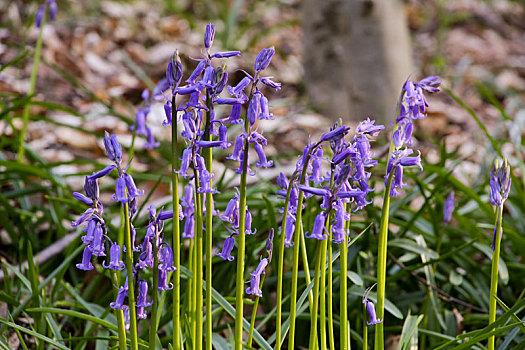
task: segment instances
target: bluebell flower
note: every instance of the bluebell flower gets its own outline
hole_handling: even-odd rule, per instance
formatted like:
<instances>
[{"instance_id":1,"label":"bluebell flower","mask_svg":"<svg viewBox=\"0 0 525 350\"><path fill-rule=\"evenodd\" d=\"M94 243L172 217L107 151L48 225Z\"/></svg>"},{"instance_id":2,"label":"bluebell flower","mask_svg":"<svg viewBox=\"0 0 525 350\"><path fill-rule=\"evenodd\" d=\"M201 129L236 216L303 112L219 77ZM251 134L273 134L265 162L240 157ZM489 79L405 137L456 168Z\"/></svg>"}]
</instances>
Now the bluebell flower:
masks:
<instances>
[{"instance_id":1,"label":"bluebell flower","mask_svg":"<svg viewBox=\"0 0 525 350\"><path fill-rule=\"evenodd\" d=\"M229 86L227 88L228 92L233 96L237 98L246 99L248 97L244 94L244 90L252 81L253 80L248 77L244 77L235 87Z\"/></svg>"},{"instance_id":2,"label":"bluebell flower","mask_svg":"<svg viewBox=\"0 0 525 350\"><path fill-rule=\"evenodd\" d=\"M161 257L161 263L159 267L159 269L165 270L168 271L175 271L176 269L173 265L173 252L171 248L167 245L166 245L162 248Z\"/></svg>"},{"instance_id":3,"label":"bluebell flower","mask_svg":"<svg viewBox=\"0 0 525 350\"><path fill-rule=\"evenodd\" d=\"M90 245L90 247L92 250L92 254L98 256L105 256L106 254L104 253L105 249L104 241L104 230L100 224L99 222L95 227L93 235L93 240Z\"/></svg>"},{"instance_id":4,"label":"bluebell flower","mask_svg":"<svg viewBox=\"0 0 525 350\"><path fill-rule=\"evenodd\" d=\"M244 149L244 146L246 135L247 134L243 133L239 135L238 135L235 142L233 151L231 155L225 158L240 161L241 159L242 150Z\"/></svg>"},{"instance_id":5,"label":"bluebell flower","mask_svg":"<svg viewBox=\"0 0 525 350\"><path fill-rule=\"evenodd\" d=\"M341 200L337 200L334 206L336 210L336 215L335 222L332 228L333 238L333 242L338 244L339 243L345 242L346 238L345 238L348 232L345 228L345 222L350 220L350 215L346 211L344 204Z\"/></svg>"},{"instance_id":6,"label":"bluebell flower","mask_svg":"<svg viewBox=\"0 0 525 350\"><path fill-rule=\"evenodd\" d=\"M210 57L213 58L228 58L241 55L241 52L239 51L227 51L225 52L217 52L211 55Z\"/></svg>"},{"instance_id":7,"label":"bluebell flower","mask_svg":"<svg viewBox=\"0 0 525 350\"><path fill-rule=\"evenodd\" d=\"M183 154L181 161L181 166L179 170L174 170L174 172L179 174L186 178L189 176L188 171L190 163L192 160L192 150L191 148L188 148L184 149Z\"/></svg>"},{"instance_id":8,"label":"bluebell flower","mask_svg":"<svg viewBox=\"0 0 525 350\"><path fill-rule=\"evenodd\" d=\"M137 318L140 319L145 319L147 316L146 312L144 308L152 305L153 301L147 302L148 283L143 279L139 280L139 290L137 299L135 304L137 307Z\"/></svg>"},{"instance_id":9,"label":"bluebell flower","mask_svg":"<svg viewBox=\"0 0 525 350\"><path fill-rule=\"evenodd\" d=\"M255 121L259 115L261 110L260 103L261 94L257 92L255 93L254 93L248 107L247 116L248 121L251 127L255 122Z\"/></svg>"},{"instance_id":10,"label":"bluebell flower","mask_svg":"<svg viewBox=\"0 0 525 350\"><path fill-rule=\"evenodd\" d=\"M115 242L111 245L110 252L110 261L109 265L105 265L105 260L102 264L104 268L116 270L121 270L125 268L125 265L121 259L120 261L121 250L120 246Z\"/></svg>"},{"instance_id":11,"label":"bluebell flower","mask_svg":"<svg viewBox=\"0 0 525 350\"><path fill-rule=\"evenodd\" d=\"M128 201L128 197L126 193L126 182L124 178L123 177L119 177L116 181L116 185L115 189L116 189L115 195L114 193L111 198L114 201L118 201L122 203L127 203Z\"/></svg>"},{"instance_id":12,"label":"bluebell flower","mask_svg":"<svg viewBox=\"0 0 525 350\"><path fill-rule=\"evenodd\" d=\"M312 238L320 240L325 240L329 236L325 233L326 231L325 223L327 215L323 210L321 213L316 216L313 227L312 232L309 236L307 231L305 235L308 238Z\"/></svg>"},{"instance_id":13,"label":"bluebell flower","mask_svg":"<svg viewBox=\"0 0 525 350\"><path fill-rule=\"evenodd\" d=\"M46 3L40 6L39 9L36 14L35 21L35 27L40 28L42 23L43 17L47 6L49 5L49 16L51 21L55 19L57 11L57 5L55 1L56 0L47 0Z\"/></svg>"},{"instance_id":14,"label":"bluebell flower","mask_svg":"<svg viewBox=\"0 0 525 350\"><path fill-rule=\"evenodd\" d=\"M118 167L115 165L108 165L103 169L99 171L94 173L87 178L91 181L94 180L103 177L109 174L115 169Z\"/></svg>"},{"instance_id":15,"label":"bluebell flower","mask_svg":"<svg viewBox=\"0 0 525 350\"><path fill-rule=\"evenodd\" d=\"M153 301L148 302L147 299L148 287L148 283L144 280L142 279L138 281L139 287L139 291L138 296L136 302L136 306L139 307L148 307L152 305Z\"/></svg>"},{"instance_id":16,"label":"bluebell flower","mask_svg":"<svg viewBox=\"0 0 525 350\"><path fill-rule=\"evenodd\" d=\"M331 141L339 140L343 138L347 134L351 127L347 127L343 125L344 126L337 127L322 135L320 139L320 142Z\"/></svg>"},{"instance_id":17,"label":"bluebell flower","mask_svg":"<svg viewBox=\"0 0 525 350\"><path fill-rule=\"evenodd\" d=\"M195 69L190 76L190 77L185 81L191 85L194 85L197 79L202 73L204 70L206 66L206 61L204 60L200 60L198 65L197 65Z\"/></svg>"},{"instance_id":18,"label":"bluebell flower","mask_svg":"<svg viewBox=\"0 0 525 350\"><path fill-rule=\"evenodd\" d=\"M269 167L273 166L273 162L272 160L268 161L265 154L261 144L257 143L255 145L255 150L259 158L259 161L256 161L256 167Z\"/></svg>"},{"instance_id":19,"label":"bluebell flower","mask_svg":"<svg viewBox=\"0 0 525 350\"><path fill-rule=\"evenodd\" d=\"M395 171L391 189L390 190L390 196L394 196L402 194L405 191L398 191L398 189L402 189L405 185L403 182L403 166L418 166L422 170L420 153L418 150L418 156L414 157L409 156L413 153L412 149L405 149L403 150L396 150L392 152L387 165L387 174L385 177L385 185L387 184L387 180L389 175L390 175L391 171Z\"/></svg>"},{"instance_id":20,"label":"bluebell flower","mask_svg":"<svg viewBox=\"0 0 525 350\"><path fill-rule=\"evenodd\" d=\"M236 103L232 105L232 107L231 112L226 120L224 120L225 123L234 124L241 124L242 120L240 116L242 107L242 103Z\"/></svg>"},{"instance_id":21,"label":"bluebell flower","mask_svg":"<svg viewBox=\"0 0 525 350\"><path fill-rule=\"evenodd\" d=\"M233 236L228 236L230 237L227 237L224 243L223 248L221 253L218 253L218 250L215 251L216 255L220 257L224 260L233 261L235 258L231 255L231 251L233 250L235 242Z\"/></svg>"},{"instance_id":22,"label":"bluebell flower","mask_svg":"<svg viewBox=\"0 0 525 350\"><path fill-rule=\"evenodd\" d=\"M261 77L259 80L265 85L276 90L276 91L280 90L281 86L281 83L275 82L270 79L273 77Z\"/></svg>"},{"instance_id":23,"label":"bluebell flower","mask_svg":"<svg viewBox=\"0 0 525 350\"><path fill-rule=\"evenodd\" d=\"M295 231L295 223L296 219L294 215L290 212L290 208L287 217L285 235L285 239L284 243L285 247L290 247L294 245L293 238L293 234Z\"/></svg>"},{"instance_id":24,"label":"bluebell flower","mask_svg":"<svg viewBox=\"0 0 525 350\"><path fill-rule=\"evenodd\" d=\"M92 270L94 267L91 262L92 252L91 248L89 246L85 246L83 254L82 263L76 264L76 268L83 270Z\"/></svg>"},{"instance_id":25,"label":"bluebell flower","mask_svg":"<svg viewBox=\"0 0 525 350\"><path fill-rule=\"evenodd\" d=\"M375 309L374 303L367 299L362 302L366 304L366 308L369 314L370 318L370 322L367 321L367 325L374 325L382 322L384 320L380 319L377 319Z\"/></svg>"},{"instance_id":26,"label":"bluebell flower","mask_svg":"<svg viewBox=\"0 0 525 350\"><path fill-rule=\"evenodd\" d=\"M119 287L119 289L116 300L115 302L110 303L110 307L114 309L117 309L124 310L125 305L124 304L125 299L128 295L128 280L126 276L126 281L124 285L124 286Z\"/></svg>"},{"instance_id":27,"label":"bluebell flower","mask_svg":"<svg viewBox=\"0 0 525 350\"><path fill-rule=\"evenodd\" d=\"M168 67L166 72L166 76L169 85L173 91L180 85L183 76L182 65L178 52L178 50L175 50L174 54L173 54L169 63L168 62Z\"/></svg>"},{"instance_id":28,"label":"bluebell flower","mask_svg":"<svg viewBox=\"0 0 525 350\"><path fill-rule=\"evenodd\" d=\"M118 164L122 161L122 149L120 145L117 140L116 135L110 135L106 130L104 138L104 143L106 151L107 154L111 161L112 161Z\"/></svg>"},{"instance_id":29,"label":"bluebell flower","mask_svg":"<svg viewBox=\"0 0 525 350\"><path fill-rule=\"evenodd\" d=\"M259 121L260 120L274 120L275 116L271 113L269 111L269 107L268 100L265 96L261 94L259 100L260 112L258 116Z\"/></svg>"},{"instance_id":30,"label":"bluebell flower","mask_svg":"<svg viewBox=\"0 0 525 350\"><path fill-rule=\"evenodd\" d=\"M257 56L255 60L254 68L257 73L266 69L270 63L275 53L275 50L273 46L271 47L266 49L262 49L260 53Z\"/></svg>"},{"instance_id":31,"label":"bluebell flower","mask_svg":"<svg viewBox=\"0 0 525 350\"><path fill-rule=\"evenodd\" d=\"M193 239L194 237L194 227L195 219L193 213L192 215L186 216L186 219L183 232L182 233L182 237L184 238Z\"/></svg>"},{"instance_id":32,"label":"bluebell flower","mask_svg":"<svg viewBox=\"0 0 525 350\"><path fill-rule=\"evenodd\" d=\"M260 297L262 297L262 292L260 288L260 278L263 273L265 273L265 269L269 262L268 258L263 258L254 272L250 273L251 277L250 282L250 287L246 289L246 293L249 294Z\"/></svg>"},{"instance_id":33,"label":"bluebell flower","mask_svg":"<svg viewBox=\"0 0 525 350\"><path fill-rule=\"evenodd\" d=\"M318 148L312 155L312 175L308 177L309 180L314 182L315 184L319 184L325 181L325 177L322 174L322 166L323 152L322 148Z\"/></svg>"},{"instance_id":34,"label":"bluebell flower","mask_svg":"<svg viewBox=\"0 0 525 350\"><path fill-rule=\"evenodd\" d=\"M77 192L73 192L73 197L79 200L85 204L89 206L92 206L94 203L92 199L82 194Z\"/></svg>"},{"instance_id":35,"label":"bluebell flower","mask_svg":"<svg viewBox=\"0 0 525 350\"><path fill-rule=\"evenodd\" d=\"M74 227L76 227L90 219L93 214L95 210L94 208L88 208L81 216L80 218L75 221L74 221L70 224Z\"/></svg>"},{"instance_id":36,"label":"bluebell flower","mask_svg":"<svg viewBox=\"0 0 525 350\"><path fill-rule=\"evenodd\" d=\"M239 204L239 200L240 198L238 192L236 192L235 196L229 201L225 210L223 214L219 216L220 219L228 222L233 223L233 219L234 215L238 212Z\"/></svg>"},{"instance_id":37,"label":"bluebell flower","mask_svg":"<svg viewBox=\"0 0 525 350\"><path fill-rule=\"evenodd\" d=\"M251 226L252 222L252 218L251 214L248 209L249 208L246 208L245 223L245 231L246 235L253 235L257 233L257 230L256 227L254 231L252 231Z\"/></svg>"},{"instance_id":38,"label":"bluebell flower","mask_svg":"<svg viewBox=\"0 0 525 350\"><path fill-rule=\"evenodd\" d=\"M158 272L158 291L162 291L169 290L173 289L173 284L170 282L168 285L167 276L167 270L159 269Z\"/></svg>"}]
</instances>

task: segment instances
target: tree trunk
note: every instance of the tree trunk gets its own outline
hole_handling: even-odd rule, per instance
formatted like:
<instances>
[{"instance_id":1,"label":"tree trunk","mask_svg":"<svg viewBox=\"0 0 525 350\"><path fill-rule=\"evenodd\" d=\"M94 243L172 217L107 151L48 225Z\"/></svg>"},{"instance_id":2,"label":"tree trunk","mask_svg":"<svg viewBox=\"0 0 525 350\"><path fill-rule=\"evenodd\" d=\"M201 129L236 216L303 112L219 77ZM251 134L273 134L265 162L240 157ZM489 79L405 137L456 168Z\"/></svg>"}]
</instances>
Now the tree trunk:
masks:
<instances>
[{"instance_id":1,"label":"tree trunk","mask_svg":"<svg viewBox=\"0 0 525 350\"><path fill-rule=\"evenodd\" d=\"M369 116L383 122L392 118L395 111L396 103L402 84L413 70L409 36L402 0L303 0L302 5L302 24L303 30L305 82L312 102L326 117L335 120L339 119L357 121Z\"/></svg>"}]
</instances>

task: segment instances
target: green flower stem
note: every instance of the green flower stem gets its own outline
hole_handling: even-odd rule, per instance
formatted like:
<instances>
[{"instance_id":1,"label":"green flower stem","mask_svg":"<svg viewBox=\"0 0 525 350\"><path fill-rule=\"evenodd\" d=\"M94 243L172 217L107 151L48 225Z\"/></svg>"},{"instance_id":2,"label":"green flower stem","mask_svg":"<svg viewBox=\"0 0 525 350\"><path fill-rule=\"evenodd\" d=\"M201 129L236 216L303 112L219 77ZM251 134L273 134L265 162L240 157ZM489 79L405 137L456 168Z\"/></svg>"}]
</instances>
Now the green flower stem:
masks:
<instances>
[{"instance_id":1,"label":"green flower stem","mask_svg":"<svg viewBox=\"0 0 525 350\"><path fill-rule=\"evenodd\" d=\"M31 74L30 79L30 84L28 92L28 96L31 98L35 91L36 81L40 59L41 57L41 51L43 39L43 30L45 26L46 18L46 10L44 12L41 23L34 54L33 65ZM25 149L24 145L29 119L30 109L31 103L29 102L25 104L22 116L22 125L19 137L18 162L22 163L24 159Z\"/></svg>"},{"instance_id":2,"label":"green flower stem","mask_svg":"<svg viewBox=\"0 0 525 350\"><path fill-rule=\"evenodd\" d=\"M194 273L195 281L195 328L196 326L194 349L198 350L202 349L203 331L203 228L203 222L202 218L203 208L203 194L197 193L197 189L200 179L197 171L195 171L195 189L196 197L195 228L195 238L194 236L195 243L195 269Z\"/></svg>"},{"instance_id":3,"label":"green flower stem","mask_svg":"<svg viewBox=\"0 0 525 350\"><path fill-rule=\"evenodd\" d=\"M348 269L347 254L346 240L339 244L340 254L340 348L343 350L349 350L349 342L347 330L348 317L347 313L348 309L347 304L348 297L347 284L348 279L347 276L347 267ZM345 231L349 233L350 225L350 220L345 222ZM346 211L349 212L350 210L350 205L348 202L346 205Z\"/></svg>"},{"instance_id":4,"label":"green flower stem","mask_svg":"<svg viewBox=\"0 0 525 350\"><path fill-rule=\"evenodd\" d=\"M236 306L235 329L235 350L242 350L243 316L243 300L244 286L245 242L246 214L246 193L247 181L248 159L249 146L248 137L245 138L243 157L243 166L240 183L239 218L239 225L238 250L236 276ZM258 77L256 74L252 84L247 106L251 102L255 87L258 81ZM246 113L244 117L244 126L246 135L249 135L250 129L250 124Z\"/></svg>"},{"instance_id":5,"label":"green flower stem","mask_svg":"<svg viewBox=\"0 0 525 350\"><path fill-rule=\"evenodd\" d=\"M126 341L126 337L125 322L123 314L123 311L119 309L114 309L114 312L117 319L118 328L119 348L121 350L127 350ZM117 274L115 270L112 270L110 274L112 279L112 283L116 286L120 285L119 284ZM118 292L115 288L114 294L116 298Z\"/></svg>"},{"instance_id":6,"label":"green flower stem","mask_svg":"<svg viewBox=\"0 0 525 350\"><path fill-rule=\"evenodd\" d=\"M292 279L290 314L290 321L289 336L288 349L294 349L295 325L296 318L297 286L299 262L299 244L302 225L302 210L304 195L303 191L299 191L295 226L294 239L295 245L294 245L292 266L293 264L292 275ZM318 143L310 147L310 148L303 162L303 168L301 173L300 182L301 186L305 184L308 165L312 151L317 149ZM291 180L289 186L293 185Z\"/></svg>"},{"instance_id":7,"label":"green flower stem","mask_svg":"<svg viewBox=\"0 0 525 350\"><path fill-rule=\"evenodd\" d=\"M136 312L135 301L134 287L133 268L134 263L133 260L133 248L131 237L131 232L129 214L129 209L128 204L126 201L123 206L124 208L125 228L126 250L126 265L128 281L128 296L130 319L130 350L138 350L137 318Z\"/></svg>"},{"instance_id":8,"label":"green flower stem","mask_svg":"<svg viewBox=\"0 0 525 350\"><path fill-rule=\"evenodd\" d=\"M177 113L176 108L172 108L172 155L172 170L171 174L172 180L173 223L173 235L172 240L174 267L177 269L174 271L173 304L172 314L173 326L173 338L172 343L174 348L181 348L181 340L179 336L180 332L180 305L181 301L180 284L180 228L179 197L178 174L173 171L178 170L178 146ZM175 95L172 98L172 106L176 106L176 100Z\"/></svg>"},{"instance_id":9,"label":"green flower stem","mask_svg":"<svg viewBox=\"0 0 525 350\"><path fill-rule=\"evenodd\" d=\"M316 262L314 278L314 286L313 288L314 292L313 301L313 305L310 310L311 323L310 332L309 349L318 349L317 332L318 309L319 297L319 278L321 266L321 256L322 242L317 241L316 258Z\"/></svg>"},{"instance_id":10,"label":"green flower stem","mask_svg":"<svg viewBox=\"0 0 525 350\"><path fill-rule=\"evenodd\" d=\"M490 291L489 318L489 324L495 322L496 318L496 301L498 281L498 268L499 264L501 243L502 229L502 224L503 204L497 208L497 223L496 228L495 247L492 258L491 280ZM495 350L495 336L488 337L488 350Z\"/></svg>"},{"instance_id":11,"label":"green flower stem","mask_svg":"<svg viewBox=\"0 0 525 350\"><path fill-rule=\"evenodd\" d=\"M195 330L196 326L194 320L195 322L195 303L196 297L195 293L196 287L195 280L194 275L195 277L195 243L194 239L190 239L190 243L189 264L192 275L191 281L188 281L189 293L189 305L188 309L189 313L190 335L191 340L194 345L195 337Z\"/></svg>"},{"instance_id":12,"label":"green flower stem","mask_svg":"<svg viewBox=\"0 0 525 350\"><path fill-rule=\"evenodd\" d=\"M157 318L158 310L158 283L158 274L159 264L158 253L159 249L158 244L159 237L158 236L157 228L155 228L155 232L153 244L153 255L154 259L153 272L153 282L152 291L153 301L151 317L150 321L149 338L149 350L156 350L156 339L158 323L158 316Z\"/></svg>"},{"instance_id":13,"label":"green flower stem","mask_svg":"<svg viewBox=\"0 0 525 350\"><path fill-rule=\"evenodd\" d=\"M328 323L329 341L330 349L335 349L334 335L333 326L333 303L332 292L333 294L332 287L333 281L332 258L332 241L331 243L332 237L330 230L330 234L328 240L328 262L327 260L328 266L328 301L327 299L328 305Z\"/></svg>"},{"instance_id":14,"label":"green flower stem","mask_svg":"<svg viewBox=\"0 0 525 350\"><path fill-rule=\"evenodd\" d=\"M307 254L303 227L301 227L300 243L301 245L301 256L303 263L305 274L305 279L307 287L311 282L311 279ZM309 293L308 292L308 297L310 305L314 304L313 303L313 293L311 289Z\"/></svg>"},{"instance_id":15,"label":"green flower stem","mask_svg":"<svg viewBox=\"0 0 525 350\"><path fill-rule=\"evenodd\" d=\"M206 350L212 350L212 321L213 319L211 314L212 306L212 253L212 232L213 228L212 223L212 209L213 200L212 193L207 192L206 195L206 270ZM211 112L212 108L210 95L208 90L206 90L207 97L206 102L208 109L206 116L206 125L205 129L204 140L211 141L210 129L211 125ZM212 147L203 149L206 167L209 172L212 172ZM212 179L210 179L210 187L212 187Z\"/></svg>"},{"instance_id":16,"label":"green flower stem","mask_svg":"<svg viewBox=\"0 0 525 350\"><path fill-rule=\"evenodd\" d=\"M248 155L249 145L248 138L245 139L243 158L243 167L241 176L240 189L239 218L239 231L237 264L236 277L236 308L235 331L235 350L242 350L242 336L243 328L242 324L243 318L243 304L244 282L245 236L246 212L246 189L248 162ZM246 115L244 119L245 131L248 136L250 126ZM250 93L250 101L252 95Z\"/></svg>"},{"instance_id":17,"label":"green flower stem","mask_svg":"<svg viewBox=\"0 0 525 350\"><path fill-rule=\"evenodd\" d=\"M375 350L384 350L384 332L383 328L384 322L385 287L386 281L386 268L387 248L389 217L390 192L395 171L396 170L392 169L387 180L387 184L385 188L380 227L378 245L377 282L377 318L384 320L376 325L375 344Z\"/></svg>"},{"instance_id":18,"label":"green flower stem","mask_svg":"<svg viewBox=\"0 0 525 350\"><path fill-rule=\"evenodd\" d=\"M253 335L257 310L260 297L256 296L254 304L251 319L250 326L249 335L247 343L247 348L252 349ZM265 277L265 273L261 278L260 285L261 290L262 288Z\"/></svg>"},{"instance_id":19,"label":"green flower stem","mask_svg":"<svg viewBox=\"0 0 525 350\"><path fill-rule=\"evenodd\" d=\"M326 272L328 240L331 238L329 237L321 241L321 260L320 283L320 349L323 350L327 349L326 344L326 315L327 311L326 306ZM328 215L326 225L327 231L330 232L331 230L331 222L330 217Z\"/></svg>"},{"instance_id":20,"label":"green flower stem","mask_svg":"<svg viewBox=\"0 0 525 350\"><path fill-rule=\"evenodd\" d=\"M362 349L365 350L369 349L368 348L368 337L367 318L367 314L366 303L363 303L363 345Z\"/></svg>"},{"instance_id":21,"label":"green flower stem","mask_svg":"<svg viewBox=\"0 0 525 350\"><path fill-rule=\"evenodd\" d=\"M292 188L292 184L294 180L292 175L287 191L284 208L283 218L280 238L279 242L278 261L278 269L277 292L277 300L282 300L282 289L283 275L285 234L286 230L287 219L289 203ZM281 329L282 307L282 303L277 303L276 318L276 342L275 349L277 350L281 348L282 339L281 338Z\"/></svg>"}]
</instances>

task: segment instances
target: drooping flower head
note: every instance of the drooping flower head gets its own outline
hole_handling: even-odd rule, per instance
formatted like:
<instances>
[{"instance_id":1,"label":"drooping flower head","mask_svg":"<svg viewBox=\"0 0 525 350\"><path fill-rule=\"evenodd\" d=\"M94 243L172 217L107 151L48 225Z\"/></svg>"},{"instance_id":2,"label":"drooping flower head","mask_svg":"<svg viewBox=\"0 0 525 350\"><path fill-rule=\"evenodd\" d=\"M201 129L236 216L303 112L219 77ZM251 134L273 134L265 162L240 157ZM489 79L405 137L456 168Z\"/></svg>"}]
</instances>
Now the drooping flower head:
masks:
<instances>
[{"instance_id":1,"label":"drooping flower head","mask_svg":"<svg viewBox=\"0 0 525 350\"><path fill-rule=\"evenodd\" d=\"M232 236L228 236L230 237L227 237L224 243L222 252L218 254L218 250L215 251L216 255L220 257L224 260L233 261L235 257L231 256L231 252L234 248L235 242L234 238Z\"/></svg>"},{"instance_id":2,"label":"drooping flower head","mask_svg":"<svg viewBox=\"0 0 525 350\"><path fill-rule=\"evenodd\" d=\"M249 294L260 297L262 297L262 292L260 288L260 279L262 274L265 273L265 269L269 262L269 258L263 258L254 272L250 273L251 278L250 281L250 285L251 286L246 289L246 293Z\"/></svg>"},{"instance_id":3,"label":"drooping flower head","mask_svg":"<svg viewBox=\"0 0 525 350\"><path fill-rule=\"evenodd\" d=\"M366 306L366 308L370 318L370 322L367 321L367 325L374 325L382 322L384 320L380 319L377 319L375 309L374 303L372 301L368 300L368 296L371 290L374 288L375 284L374 285L368 288L363 296L362 301Z\"/></svg>"}]
</instances>

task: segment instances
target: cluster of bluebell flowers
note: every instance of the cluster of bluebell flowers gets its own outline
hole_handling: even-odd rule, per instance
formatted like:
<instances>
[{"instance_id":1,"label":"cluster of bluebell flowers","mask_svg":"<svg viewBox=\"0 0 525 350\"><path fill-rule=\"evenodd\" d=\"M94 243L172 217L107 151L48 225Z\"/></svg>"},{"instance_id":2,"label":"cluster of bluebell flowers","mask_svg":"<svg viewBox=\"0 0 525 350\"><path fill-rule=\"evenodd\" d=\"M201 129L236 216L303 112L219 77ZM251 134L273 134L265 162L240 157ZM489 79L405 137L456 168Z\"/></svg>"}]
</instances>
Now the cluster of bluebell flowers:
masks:
<instances>
[{"instance_id":1,"label":"cluster of bluebell flowers","mask_svg":"<svg viewBox=\"0 0 525 350\"><path fill-rule=\"evenodd\" d=\"M350 142L345 142L345 137L349 131L349 127L336 125L328 132L323 134L319 142L306 146L297 164L297 173L306 168L309 185L298 185L291 189L287 218L285 237L285 246L293 245L292 241L294 229L295 215L297 211L297 191L302 191L306 197L314 195L322 197L321 212L316 216L311 234L306 233L308 238L323 240L328 238L329 234L326 230L325 223L331 212L335 210L335 221L331 232L333 243L339 243L344 242L348 233L345 229L345 222L350 219L350 214L347 210L347 203L354 203L355 211L360 210L371 202L366 199L368 194L374 190L369 187L369 179L371 174L368 170L377 163L371 150L370 143L372 137L376 137L385 126L375 125L375 121L368 119L359 123L353 138ZM279 195L283 196L290 185L282 173L277 181L282 190L278 191ZM328 145L332 155L331 159L324 157L323 145ZM329 166L329 171L322 170L324 162Z\"/></svg>"},{"instance_id":2,"label":"cluster of bluebell flowers","mask_svg":"<svg viewBox=\"0 0 525 350\"><path fill-rule=\"evenodd\" d=\"M135 247L135 239L136 231L131 222L132 217L137 213L137 197L144 193L137 188L131 175L126 172L130 164L123 168L122 159L122 148L115 135L110 135L106 132L104 139L104 144L107 155L113 164L85 178L85 195L74 191L73 196L90 207L76 221L72 222L72 226L76 227L84 223L86 235L82 236L82 241L85 245L82 262L76 265L79 269L91 271L94 267L92 261L92 256L106 256L105 249L106 241L110 246L109 263L101 262L104 268L115 270L122 270L127 266L121 259L121 248L117 242L113 242L108 236L107 228L103 218L103 205L99 198L99 192L98 179L108 175L116 169L118 173L115 192L112 196L112 200L129 205L130 227L132 234L132 248L134 252L140 252L137 263L133 266L134 276L134 283L138 283L138 294L136 300L137 318L146 318L145 307L152 305L147 300L148 283L144 279L137 280L137 275L145 268L153 268L154 251L157 251L160 264L158 270L159 281L158 290L160 291L173 288L167 279L167 273L174 270L172 248L162 239L163 221L173 217L173 212L160 210L158 214L155 207L151 206L149 210L150 218L143 244L139 247ZM125 319L129 319L129 307L125 303L128 293L128 282L127 277L125 284L119 288L116 301L109 304L111 308L123 310Z\"/></svg>"},{"instance_id":3,"label":"cluster of bluebell flowers","mask_svg":"<svg viewBox=\"0 0 525 350\"><path fill-rule=\"evenodd\" d=\"M398 106L398 111L399 115L396 119L395 130L392 137L392 147L387 167L387 174L385 177L385 185L387 185L387 180L392 171L394 170L392 185L390 189L390 196L396 196L405 192L401 190L405 185L403 182L403 168L406 166L418 166L422 171L420 151L417 156L412 156L413 150L410 148L413 144L412 136L413 132L413 121L419 119L424 119L426 116L426 110L428 103L423 92L431 93L435 93L439 91L440 80L438 76L429 76L418 82L407 80L403 86L400 100Z\"/></svg>"},{"instance_id":4,"label":"cluster of bluebell flowers","mask_svg":"<svg viewBox=\"0 0 525 350\"><path fill-rule=\"evenodd\" d=\"M194 70L182 85L182 65L177 51L173 56L167 67L166 76L167 85L171 91L171 98L167 98L164 107L166 118L164 125L169 125L173 122L182 122L182 135L187 147L182 151L181 166L176 172L189 181L185 188L182 200L183 214L185 221L182 237L193 238L195 229L195 213L194 192L217 194L218 190L211 185L214 174L206 166L202 152L204 148L219 148L225 150L233 146L233 151L226 159L239 161L240 165L234 171L241 174L244 160L248 161L248 154L245 155L245 143L253 143L258 159L255 163L255 167L269 167L273 165L273 161L267 159L263 147L267 145L267 139L255 129L256 120L273 119L273 114L269 110L268 100L260 90L261 84L279 91L281 84L273 81L270 77L260 77L261 72L267 68L275 52L274 48L263 49L256 58L254 68L255 72L253 76L245 72L245 77L234 86L227 85L228 75L225 64L214 67L212 61L241 55L240 51L211 52L215 33L215 25L208 24L205 32L203 54ZM226 210L218 218L228 223L231 234L225 241L222 251L216 255L226 260L234 260L230 253L235 245L234 236L238 234L239 222L239 196L238 191L228 204ZM249 125L231 142L228 138L228 125L243 124L241 113L243 105L247 105L247 118ZM231 106L228 115L223 118L216 115L215 109L217 105ZM257 230L251 228L251 213L246 207L246 234L255 234ZM182 102L173 107L176 95L189 96ZM179 121L172 121L173 108L176 108ZM230 96L225 98L220 95L225 90ZM207 123L204 113L208 113L211 117ZM255 171L249 170L250 175L255 175ZM215 136L216 140L211 140L210 135ZM250 85L249 92L245 92ZM214 209L214 215L218 214Z\"/></svg>"}]
</instances>

